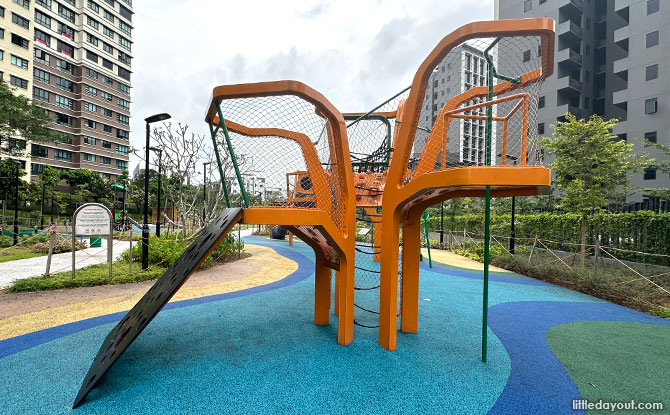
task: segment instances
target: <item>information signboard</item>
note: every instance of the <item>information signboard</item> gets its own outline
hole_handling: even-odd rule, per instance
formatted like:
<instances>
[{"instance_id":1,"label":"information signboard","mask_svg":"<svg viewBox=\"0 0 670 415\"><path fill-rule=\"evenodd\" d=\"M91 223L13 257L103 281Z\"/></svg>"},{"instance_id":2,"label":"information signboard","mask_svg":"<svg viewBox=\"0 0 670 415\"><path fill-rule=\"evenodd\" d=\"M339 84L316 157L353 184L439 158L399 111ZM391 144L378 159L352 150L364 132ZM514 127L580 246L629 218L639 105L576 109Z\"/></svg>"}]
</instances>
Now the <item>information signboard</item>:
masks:
<instances>
[{"instance_id":1,"label":"information signboard","mask_svg":"<svg viewBox=\"0 0 670 415\"><path fill-rule=\"evenodd\" d=\"M111 227L111 216L109 211L106 207L95 204L84 205L80 210L78 210L74 220L76 236L109 236Z\"/></svg>"}]
</instances>

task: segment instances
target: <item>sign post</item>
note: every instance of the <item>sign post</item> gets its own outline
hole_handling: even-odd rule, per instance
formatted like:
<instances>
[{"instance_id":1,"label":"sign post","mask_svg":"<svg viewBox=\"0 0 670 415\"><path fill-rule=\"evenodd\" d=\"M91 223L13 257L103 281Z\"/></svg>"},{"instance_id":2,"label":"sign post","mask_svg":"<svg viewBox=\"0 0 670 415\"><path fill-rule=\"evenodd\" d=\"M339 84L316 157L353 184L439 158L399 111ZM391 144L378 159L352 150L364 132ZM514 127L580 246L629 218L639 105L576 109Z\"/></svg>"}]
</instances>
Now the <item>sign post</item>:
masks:
<instances>
[{"instance_id":1,"label":"sign post","mask_svg":"<svg viewBox=\"0 0 670 415\"><path fill-rule=\"evenodd\" d=\"M109 265L109 278L112 279L113 243L113 217L111 211L105 206L99 203L88 203L77 208L73 215L72 228L72 279L75 278L76 235L93 236L108 236L107 258Z\"/></svg>"}]
</instances>

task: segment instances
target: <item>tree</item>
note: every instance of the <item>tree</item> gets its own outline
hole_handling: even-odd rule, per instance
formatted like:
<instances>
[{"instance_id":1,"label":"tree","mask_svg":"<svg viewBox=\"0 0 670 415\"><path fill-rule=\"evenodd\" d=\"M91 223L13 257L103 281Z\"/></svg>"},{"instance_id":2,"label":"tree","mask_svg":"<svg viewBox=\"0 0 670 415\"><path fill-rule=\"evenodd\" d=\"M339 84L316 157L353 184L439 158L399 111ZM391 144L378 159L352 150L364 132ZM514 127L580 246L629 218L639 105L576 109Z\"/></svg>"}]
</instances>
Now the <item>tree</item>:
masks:
<instances>
[{"instance_id":1,"label":"tree","mask_svg":"<svg viewBox=\"0 0 670 415\"><path fill-rule=\"evenodd\" d=\"M631 171L638 171L649 165L650 161L647 156L633 153L633 145L617 139L611 132L617 121L616 119L604 120L595 114L589 120L578 120L572 115L568 113L565 121L552 126L554 133L552 137L543 139L542 144L548 153L556 156L556 160L551 164L554 174L554 181L563 196L560 206L581 214L581 235L582 253L581 264L584 265L586 244L586 229L588 216L607 206L608 202L620 192L628 188L630 184L627 173Z\"/></svg>"},{"instance_id":2,"label":"tree","mask_svg":"<svg viewBox=\"0 0 670 415\"><path fill-rule=\"evenodd\" d=\"M660 161L656 160L653 167L658 170L666 174L670 174L670 145L665 145L645 140L644 142L645 146L653 147L661 151L665 155L665 160ZM666 188L655 188L653 189L644 189L645 194L649 196L656 197L666 200L670 200L670 189Z\"/></svg>"},{"instance_id":3,"label":"tree","mask_svg":"<svg viewBox=\"0 0 670 415\"><path fill-rule=\"evenodd\" d=\"M19 95L15 95L13 90L3 81L0 81L0 155L11 156L22 155L25 151L25 143L21 139L29 140L33 142L39 142L50 141L52 135L49 128L50 120L45 110L35 105L26 97Z\"/></svg>"}]
</instances>

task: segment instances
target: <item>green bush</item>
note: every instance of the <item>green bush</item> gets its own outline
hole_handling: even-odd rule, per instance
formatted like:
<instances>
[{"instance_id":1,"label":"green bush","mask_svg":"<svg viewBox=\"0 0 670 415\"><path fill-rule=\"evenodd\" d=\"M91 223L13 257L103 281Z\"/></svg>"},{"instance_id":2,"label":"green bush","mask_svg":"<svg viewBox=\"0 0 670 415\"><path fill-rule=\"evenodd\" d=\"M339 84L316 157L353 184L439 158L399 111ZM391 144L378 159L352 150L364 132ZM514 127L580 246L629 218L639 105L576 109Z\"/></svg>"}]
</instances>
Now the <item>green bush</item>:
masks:
<instances>
[{"instance_id":1,"label":"green bush","mask_svg":"<svg viewBox=\"0 0 670 415\"><path fill-rule=\"evenodd\" d=\"M54 244L53 253L55 254L67 252L72 252L72 242L69 240L64 240L60 239ZM41 242L33 245L33 251L37 253L49 253L49 242ZM75 246L75 250L80 250L88 248L87 243L76 240Z\"/></svg>"}]
</instances>

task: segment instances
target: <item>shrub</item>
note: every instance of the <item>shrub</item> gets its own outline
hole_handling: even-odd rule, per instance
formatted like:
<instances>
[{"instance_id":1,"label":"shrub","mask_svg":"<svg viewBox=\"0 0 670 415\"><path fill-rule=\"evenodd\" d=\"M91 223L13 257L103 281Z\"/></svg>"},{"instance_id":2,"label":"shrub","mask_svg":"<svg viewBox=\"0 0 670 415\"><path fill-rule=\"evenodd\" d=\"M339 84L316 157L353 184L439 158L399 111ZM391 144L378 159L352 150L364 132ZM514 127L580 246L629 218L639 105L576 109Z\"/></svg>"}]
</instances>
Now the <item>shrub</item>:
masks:
<instances>
[{"instance_id":1,"label":"shrub","mask_svg":"<svg viewBox=\"0 0 670 415\"><path fill-rule=\"evenodd\" d=\"M72 252L72 241L66 241L61 239L57 241L54 245L53 253L55 254L68 252ZM49 253L49 242L41 242L33 245L33 251L37 253ZM80 250L88 248L87 243L76 240L75 246L75 250Z\"/></svg>"}]
</instances>

